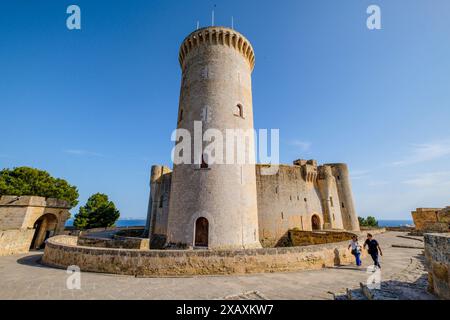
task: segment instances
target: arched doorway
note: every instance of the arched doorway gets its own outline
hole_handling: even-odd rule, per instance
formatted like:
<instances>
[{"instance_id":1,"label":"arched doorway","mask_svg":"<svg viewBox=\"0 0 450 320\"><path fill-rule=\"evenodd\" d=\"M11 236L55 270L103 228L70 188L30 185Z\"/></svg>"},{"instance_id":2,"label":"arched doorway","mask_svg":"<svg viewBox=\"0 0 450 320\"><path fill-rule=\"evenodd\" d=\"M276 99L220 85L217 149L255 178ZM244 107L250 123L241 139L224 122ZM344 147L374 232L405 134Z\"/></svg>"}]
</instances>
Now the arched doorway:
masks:
<instances>
[{"instance_id":1,"label":"arched doorway","mask_svg":"<svg viewBox=\"0 0 450 320\"><path fill-rule=\"evenodd\" d=\"M195 246L198 247L208 247L209 226L209 223L207 219L203 217L201 217L196 220L195 229Z\"/></svg>"},{"instance_id":2,"label":"arched doorway","mask_svg":"<svg viewBox=\"0 0 450 320\"><path fill-rule=\"evenodd\" d=\"M42 249L45 245L45 240L54 235L58 222L56 216L52 214L45 214L37 219L34 225L35 232L31 243L30 250Z\"/></svg>"},{"instance_id":3,"label":"arched doorway","mask_svg":"<svg viewBox=\"0 0 450 320\"><path fill-rule=\"evenodd\" d=\"M320 224L320 219L318 215L313 215L311 218L311 223L313 232L315 230L319 230L321 229Z\"/></svg>"}]
</instances>

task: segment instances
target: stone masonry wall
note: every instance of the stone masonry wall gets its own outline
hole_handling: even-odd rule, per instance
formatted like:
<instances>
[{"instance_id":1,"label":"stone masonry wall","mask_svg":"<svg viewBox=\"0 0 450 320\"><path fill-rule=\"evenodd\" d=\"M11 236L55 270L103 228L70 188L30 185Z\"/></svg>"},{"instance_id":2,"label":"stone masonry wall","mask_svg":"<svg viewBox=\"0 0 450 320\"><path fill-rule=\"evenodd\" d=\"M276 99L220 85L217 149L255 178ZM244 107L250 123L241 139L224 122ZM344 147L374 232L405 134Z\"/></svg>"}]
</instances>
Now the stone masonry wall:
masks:
<instances>
[{"instance_id":1,"label":"stone masonry wall","mask_svg":"<svg viewBox=\"0 0 450 320\"><path fill-rule=\"evenodd\" d=\"M294 230L289 230L289 237L290 243L294 246L300 246L316 244L321 244L338 242L347 241L351 240L353 233L345 232L335 232L315 231L317 232Z\"/></svg>"},{"instance_id":2,"label":"stone masonry wall","mask_svg":"<svg viewBox=\"0 0 450 320\"><path fill-rule=\"evenodd\" d=\"M443 234L424 234L426 264L429 274L429 290L440 298L450 300L450 233Z\"/></svg>"},{"instance_id":3,"label":"stone masonry wall","mask_svg":"<svg viewBox=\"0 0 450 320\"><path fill-rule=\"evenodd\" d=\"M436 208L419 208L417 209L411 213L414 223L416 230L424 230L426 225L437 222L438 220L437 214L442 209Z\"/></svg>"},{"instance_id":4,"label":"stone masonry wall","mask_svg":"<svg viewBox=\"0 0 450 320\"><path fill-rule=\"evenodd\" d=\"M257 165L256 169L257 187L257 198L260 239L263 246L274 245L287 234L288 229L297 228L301 230L312 230L311 219L313 215L317 215L322 225L324 220L322 207L319 192L312 181L305 181L302 175L302 168L298 166L281 165L277 174L273 175L262 175L260 173L262 166Z\"/></svg>"},{"instance_id":5,"label":"stone masonry wall","mask_svg":"<svg viewBox=\"0 0 450 320\"><path fill-rule=\"evenodd\" d=\"M0 256L24 253L28 252L35 230L33 229L20 229L14 230L0 230Z\"/></svg>"},{"instance_id":6,"label":"stone masonry wall","mask_svg":"<svg viewBox=\"0 0 450 320\"><path fill-rule=\"evenodd\" d=\"M98 238L80 237L78 240L77 245L82 246L94 247L113 248L138 249L141 250L149 250L149 239L138 238L128 237L122 237L118 236L114 239L104 238Z\"/></svg>"}]
</instances>

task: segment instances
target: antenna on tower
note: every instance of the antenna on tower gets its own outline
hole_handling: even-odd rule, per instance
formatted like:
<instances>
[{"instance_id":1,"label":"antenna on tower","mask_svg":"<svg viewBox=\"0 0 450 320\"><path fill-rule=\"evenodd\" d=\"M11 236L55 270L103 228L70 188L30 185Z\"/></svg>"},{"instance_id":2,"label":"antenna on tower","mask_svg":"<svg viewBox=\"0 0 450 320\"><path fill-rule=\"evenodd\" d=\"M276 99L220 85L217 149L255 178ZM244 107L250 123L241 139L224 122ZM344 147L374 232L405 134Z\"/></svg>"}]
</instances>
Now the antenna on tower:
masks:
<instances>
[{"instance_id":1,"label":"antenna on tower","mask_svg":"<svg viewBox=\"0 0 450 320\"><path fill-rule=\"evenodd\" d=\"M197 25L196 30L200 29L199 28L199 21L197 21Z\"/></svg>"},{"instance_id":2,"label":"antenna on tower","mask_svg":"<svg viewBox=\"0 0 450 320\"><path fill-rule=\"evenodd\" d=\"M234 29L234 18L232 15L231 20L231 28Z\"/></svg>"},{"instance_id":3,"label":"antenna on tower","mask_svg":"<svg viewBox=\"0 0 450 320\"><path fill-rule=\"evenodd\" d=\"M214 4L214 7L212 11L212 26L214 26L215 14L214 9L216 8L216 4Z\"/></svg>"}]
</instances>

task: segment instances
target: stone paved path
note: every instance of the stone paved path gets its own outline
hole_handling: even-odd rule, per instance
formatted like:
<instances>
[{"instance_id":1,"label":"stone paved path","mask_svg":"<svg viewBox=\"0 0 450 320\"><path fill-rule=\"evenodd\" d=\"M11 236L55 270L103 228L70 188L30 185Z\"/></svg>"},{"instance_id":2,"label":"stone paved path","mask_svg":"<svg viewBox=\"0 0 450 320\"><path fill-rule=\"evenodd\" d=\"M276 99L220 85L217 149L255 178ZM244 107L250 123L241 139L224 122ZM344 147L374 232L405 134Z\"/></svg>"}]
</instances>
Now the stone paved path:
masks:
<instances>
[{"instance_id":1,"label":"stone paved path","mask_svg":"<svg viewBox=\"0 0 450 320\"><path fill-rule=\"evenodd\" d=\"M237 298L241 295L245 299L251 298L284 299L333 299L331 292L338 292L350 288L356 288L367 279L366 267L370 264L370 258L365 258L363 262L363 268L359 269L354 266L343 266L311 271L259 274L236 276L203 276L179 278L137 278L129 276L122 276L81 272L81 290L70 290L66 288L66 280L68 275L65 270L49 268L38 263L42 253L35 252L23 255L0 257L0 299L215 299L227 297ZM382 268L382 280L389 279L407 272L412 258L422 254L423 250L410 248L394 248L391 244L402 245L418 245L416 240L397 237L406 234L398 232L389 232L384 234L376 236L382 247L384 254L381 260ZM409 281L406 276L403 281Z\"/></svg>"}]
</instances>

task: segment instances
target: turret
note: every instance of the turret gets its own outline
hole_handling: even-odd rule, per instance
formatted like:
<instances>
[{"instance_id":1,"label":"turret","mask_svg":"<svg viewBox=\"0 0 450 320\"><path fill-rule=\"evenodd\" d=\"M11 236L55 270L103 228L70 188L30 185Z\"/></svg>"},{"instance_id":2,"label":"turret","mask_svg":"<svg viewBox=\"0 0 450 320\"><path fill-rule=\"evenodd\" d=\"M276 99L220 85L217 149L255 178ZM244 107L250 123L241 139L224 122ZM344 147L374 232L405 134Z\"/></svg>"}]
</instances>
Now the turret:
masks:
<instances>
[{"instance_id":1,"label":"turret","mask_svg":"<svg viewBox=\"0 0 450 320\"><path fill-rule=\"evenodd\" d=\"M319 174L317 182L319 187L319 191L321 198L324 220L324 229L343 229L343 224L340 210L339 205L339 198L337 190L335 178L333 175L331 166L324 165L319 167Z\"/></svg>"},{"instance_id":2,"label":"turret","mask_svg":"<svg viewBox=\"0 0 450 320\"><path fill-rule=\"evenodd\" d=\"M346 230L359 231L360 229L358 218L355 208L352 191L350 177L348 167L345 163L335 163L333 164L328 164L332 169L332 173L335 178L340 201L340 205L344 227Z\"/></svg>"},{"instance_id":3,"label":"turret","mask_svg":"<svg viewBox=\"0 0 450 320\"><path fill-rule=\"evenodd\" d=\"M159 184L163 175L170 173L171 169L165 166L157 165L151 166L150 185L150 189L148 205L146 225L145 230L145 234L151 237L152 236L155 223L155 219L156 207L158 201L157 196L159 189Z\"/></svg>"}]
</instances>

